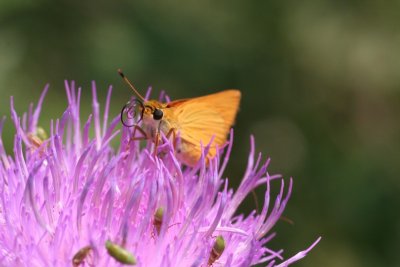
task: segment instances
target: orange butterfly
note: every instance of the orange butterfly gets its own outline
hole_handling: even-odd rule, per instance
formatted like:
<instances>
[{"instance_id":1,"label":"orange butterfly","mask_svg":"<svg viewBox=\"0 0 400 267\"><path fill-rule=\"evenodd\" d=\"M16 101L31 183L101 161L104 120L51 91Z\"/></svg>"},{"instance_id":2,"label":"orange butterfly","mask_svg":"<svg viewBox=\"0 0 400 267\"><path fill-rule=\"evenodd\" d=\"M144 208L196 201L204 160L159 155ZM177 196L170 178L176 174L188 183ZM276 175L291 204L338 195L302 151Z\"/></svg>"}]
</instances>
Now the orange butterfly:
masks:
<instances>
[{"instance_id":1,"label":"orange butterfly","mask_svg":"<svg viewBox=\"0 0 400 267\"><path fill-rule=\"evenodd\" d=\"M216 155L217 147L221 148L225 144L228 133L235 120L236 115L238 111L241 94L239 90L228 90L200 97L177 100L166 103L162 103L155 100L150 100L146 101L138 92L131 83L124 75L120 69L118 74L124 79L134 92L138 98L124 106L121 112L121 120L124 125L133 127L142 133L143 137L133 137L134 140L147 139L152 139L155 143L155 154L161 137L159 133L163 132L167 138L173 137L177 158L187 165L192 166L196 164L201 156L201 145L207 146L214 137L207 155L208 160ZM122 119L128 108L136 105L140 113L140 117L138 121L142 121L142 129L137 124L129 125ZM180 139L180 143L175 145L176 134L179 133Z\"/></svg>"}]
</instances>

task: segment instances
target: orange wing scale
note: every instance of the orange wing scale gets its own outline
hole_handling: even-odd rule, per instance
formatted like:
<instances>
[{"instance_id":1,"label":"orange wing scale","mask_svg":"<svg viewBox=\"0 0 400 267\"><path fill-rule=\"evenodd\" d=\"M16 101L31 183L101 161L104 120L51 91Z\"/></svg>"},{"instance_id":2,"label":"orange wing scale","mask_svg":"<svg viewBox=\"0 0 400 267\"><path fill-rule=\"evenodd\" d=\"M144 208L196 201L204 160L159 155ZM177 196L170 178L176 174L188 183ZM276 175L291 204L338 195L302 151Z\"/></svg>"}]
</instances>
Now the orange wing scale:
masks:
<instances>
[{"instance_id":1,"label":"orange wing scale","mask_svg":"<svg viewBox=\"0 0 400 267\"><path fill-rule=\"evenodd\" d=\"M182 161L188 165L193 166L199 159L201 155L201 143L205 148L209 143L214 135L214 139L206 158L211 158L215 156L217 147L221 147L225 144L227 135L231 127L234 123L239 106L241 95L240 91L236 90L227 90L221 92L201 97L183 100L179 100L168 103L170 115L170 119L171 126L175 128L180 134L181 144L178 150L178 155Z\"/></svg>"}]
</instances>

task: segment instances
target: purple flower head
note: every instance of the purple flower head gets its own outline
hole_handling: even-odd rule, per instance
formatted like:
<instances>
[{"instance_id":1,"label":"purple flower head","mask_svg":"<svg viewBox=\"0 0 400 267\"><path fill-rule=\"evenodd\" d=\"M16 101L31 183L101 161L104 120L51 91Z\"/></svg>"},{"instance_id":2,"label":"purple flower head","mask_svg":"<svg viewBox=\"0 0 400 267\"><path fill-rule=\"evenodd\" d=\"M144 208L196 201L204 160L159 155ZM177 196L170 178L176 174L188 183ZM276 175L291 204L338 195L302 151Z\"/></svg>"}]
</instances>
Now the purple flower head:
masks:
<instances>
[{"instance_id":1,"label":"purple flower head","mask_svg":"<svg viewBox=\"0 0 400 267\"><path fill-rule=\"evenodd\" d=\"M319 238L307 249L284 261L282 255L283 250L276 251L268 247L268 243L276 234L270 231L282 214L292 191L292 179L287 183L278 175L271 175L266 171L270 161L262 162L260 155L255 157L255 140L251 137L251 148L246 171L239 187L236 191L229 188L228 180L223 175L232 146L233 131L224 157L219 154L206 165L204 155L195 167L183 167L176 158L170 142L165 140L160 157L153 157L151 142L143 149L138 143L131 140L132 128L126 127L118 128L120 121L119 115L109 121L108 113L112 91L109 87L104 113L101 117L94 82L92 86L93 99L92 106L93 112L85 122L80 121L80 106L81 88L76 89L74 82L65 82L68 106L61 118L50 122L49 136L37 125L47 86L42 94L37 105L31 105L27 113L20 115L15 111L13 98L11 98L11 117L16 130L12 155L7 155L0 137L0 266L120 266L125 263L140 266L248 266L263 263L267 266L286 266L304 257L318 242ZM260 213L254 212L247 216L234 214L239 205L252 190L260 186L266 188L264 204ZM270 187L280 183L281 190L277 196L271 200ZM119 139L119 148L113 148L109 142L115 139ZM0 123L0 134L4 123L4 117Z\"/></svg>"}]
</instances>

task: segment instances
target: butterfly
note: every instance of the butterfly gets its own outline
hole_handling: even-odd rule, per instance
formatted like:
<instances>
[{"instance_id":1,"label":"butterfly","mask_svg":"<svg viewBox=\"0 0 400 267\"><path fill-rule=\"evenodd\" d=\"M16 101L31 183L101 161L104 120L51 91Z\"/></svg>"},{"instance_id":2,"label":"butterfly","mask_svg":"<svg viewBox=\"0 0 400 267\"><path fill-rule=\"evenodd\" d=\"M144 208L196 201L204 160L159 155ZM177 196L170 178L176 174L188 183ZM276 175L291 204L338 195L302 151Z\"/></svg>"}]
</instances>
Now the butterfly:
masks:
<instances>
[{"instance_id":1,"label":"butterfly","mask_svg":"<svg viewBox=\"0 0 400 267\"><path fill-rule=\"evenodd\" d=\"M189 166L194 166L200 159L202 152L202 148L208 145L209 147L206 157L207 161L215 156L218 148L222 148L226 142L227 136L235 120L239 107L241 96L241 92L235 89L227 90L204 96L177 100L165 103L160 102L156 100L145 100L122 72L123 71L117 70L121 76L134 92L137 98L127 103L121 111L121 120L124 125L129 127L133 127L141 133L141 137L133 137L133 140L149 139L154 141L155 145L155 154L161 138L161 132L168 138L173 138L176 155L180 161ZM128 124L123 115L133 110L137 110L139 117L135 124ZM177 134L179 134L179 144L176 144ZM139 128L138 122L142 122Z\"/></svg>"}]
</instances>

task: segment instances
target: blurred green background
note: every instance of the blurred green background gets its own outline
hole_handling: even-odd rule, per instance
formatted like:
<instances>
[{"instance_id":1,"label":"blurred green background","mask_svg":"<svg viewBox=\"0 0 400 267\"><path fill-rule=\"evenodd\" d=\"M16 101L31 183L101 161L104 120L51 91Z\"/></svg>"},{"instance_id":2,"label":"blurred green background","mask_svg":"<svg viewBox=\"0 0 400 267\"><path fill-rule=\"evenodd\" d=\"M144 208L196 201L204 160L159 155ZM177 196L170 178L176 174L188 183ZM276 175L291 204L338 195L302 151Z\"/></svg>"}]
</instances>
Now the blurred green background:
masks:
<instances>
[{"instance_id":1,"label":"blurred green background","mask_svg":"<svg viewBox=\"0 0 400 267\"><path fill-rule=\"evenodd\" d=\"M47 130L51 118L59 117L66 106L63 79L73 79L83 87L82 113L87 117L91 108L90 80L97 81L100 101L104 101L107 85L114 85L112 112L116 115L131 93L115 71L120 67L142 92L152 84L154 97L164 88L173 99L198 96L228 88L238 88L244 93L235 129L235 145L227 175L238 182L244 171L249 148L249 134L255 134L257 150L272 157L270 171L294 177L294 192L285 213L295 224L280 221L275 229L279 234L271 244L272 249L285 248L285 258L308 246L321 234L323 239L310 255L296 266L400 266L400 119L400 1L394 1L173 1L95 1L1 0L0 9L0 113L9 116L9 96L14 94L18 113L27 110L29 102L36 101L44 85L49 82L51 86L43 108L41 123ZM3 135L10 153L13 131L9 120ZM255 206L250 197L244 210ZM263 190L259 190L260 201Z\"/></svg>"}]
</instances>

